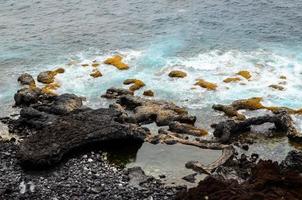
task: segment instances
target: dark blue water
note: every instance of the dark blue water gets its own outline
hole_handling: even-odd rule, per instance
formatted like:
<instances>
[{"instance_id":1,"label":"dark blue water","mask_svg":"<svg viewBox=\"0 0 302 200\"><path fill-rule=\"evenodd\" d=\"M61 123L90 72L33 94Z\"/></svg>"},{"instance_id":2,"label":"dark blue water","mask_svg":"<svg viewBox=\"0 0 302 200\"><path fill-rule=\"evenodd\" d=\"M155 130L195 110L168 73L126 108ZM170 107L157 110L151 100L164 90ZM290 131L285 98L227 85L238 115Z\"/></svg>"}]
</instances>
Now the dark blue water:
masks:
<instances>
[{"instance_id":1,"label":"dark blue water","mask_svg":"<svg viewBox=\"0 0 302 200\"><path fill-rule=\"evenodd\" d=\"M300 89L300 72L302 60L302 1L298 0L285 1L281 0L261 0L257 1L247 0L215 0L209 1L185 0L154 0L150 1L134 0L127 1L119 0L88 0L84 1L68 0L64 1L54 0L49 1L1 0L0 6L0 99L2 104L8 105L17 86L15 80L20 73L27 71L35 75L41 70L66 64L72 60L82 61L86 59L93 59L97 56L108 56L114 53L122 51L125 57L130 56L130 62L139 72L130 72L125 76L137 76L152 80L151 84L162 84L153 80L165 81L161 76L153 77L145 77L150 74L160 72L162 74L176 66L194 74L190 79L189 84L193 83L195 78L202 76L210 77L210 81L220 81L221 77L216 76L219 71L226 72L225 67L229 64L234 66L232 73L243 68L252 69L253 65L261 64L268 67L263 70L269 71L273 74L285 73L292 78L289 92L284 96L289 96L289 102L282 99L274 103L298 107L302 105L295 100L294 92ZM240 89L228 93L231 99L257 94L260 91L256 83L249 88ZM65 86L66 91L75 92L94 98L97 89L90 84L92 90L88 92L74 83L71 87ZM111 85L118 85L122 78L110 79L104 79L102 90ZM172 97L174 92L159 87L160 98ZM168 88L175 88L176 83L166 83ZM266 83L267 79L261 78L261 84ZM246 95L241 96L242 90L247 91ZM212 97L208 96L209 102L213 102ZM176 101L185 101L176 97ZM255 69L255 74L261 73Z\"/></svg>"}]
</instances>

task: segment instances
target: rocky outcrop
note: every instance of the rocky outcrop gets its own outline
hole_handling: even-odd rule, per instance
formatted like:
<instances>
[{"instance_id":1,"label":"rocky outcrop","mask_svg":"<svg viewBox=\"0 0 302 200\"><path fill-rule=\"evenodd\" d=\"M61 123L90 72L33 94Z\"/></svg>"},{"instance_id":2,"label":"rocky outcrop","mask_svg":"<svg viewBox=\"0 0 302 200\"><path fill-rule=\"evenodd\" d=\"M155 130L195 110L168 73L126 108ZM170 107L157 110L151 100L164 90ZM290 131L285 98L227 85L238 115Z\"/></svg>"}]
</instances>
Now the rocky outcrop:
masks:
<instances>
[{"instance_id":1,"label":"rocky outcrop","mask_svg":"<svg viewBox=\"0 0 302 200\"><path fill-rule=\"evenodd\" d=\"M285 110L274 115L266 115L258 117L255 117L249 118L243 121L237 122L233 120L229 120L215 124L211 126L215 128L213 135L218 138L220 142L225 143L227 143L231 141L231 139L239 135L239 134L250 130L251 125L260 125L266 123L273 123L278 131L283 131L290 139L295 137L299 137L299 134L293 124L293 122L291 118Z\"/></svg>"},{"instance_id":2,"label":"rocky outcrop","mask_svg":"<svg viewBox=\"0 0 302 200\"><path fill-rule=\"evenodd\" d=\"M302 199L302 178L298 172L283 170L277 162L267 161L259 161L259 163L254 167L252 169L251 177L247 180L241 183L234 179L225 179L219 176L209 176L199 183L197 187L179 193L176 199L179 200L192 200L209 199L213 200L230 199L247 200L262 199L269 200L282 199L285 197L290 200Z\"/></svg>"},{"instance_id":3,"label":"rocky outcrop","mask_svg":"<svg viewBox=\"0 0 302 200\"><path fill-rule=\"evenodd\" d=\"M129 114L125 120L129 122L136 123L150 123L155 122L159 126L169 125L173 121L178 121L183 123L194 124L197 117L188 115L188 112L183 108L176 106L175 104L164 101L159 101L151 100L133 96L128 95L126 96L122 96L118 99L117 103L123 106L128 110L133 111L133 114Z\"/></svg>"},{"instance_id":4,"label":"rocky outcrop","mask_svg":"<svg viewBox=\"0 0 302 200\"><path fill-rule=\"evenodd\" d=\"M114 87L107 89L106 93L102 95L103 98L114 99L118 98L123 95L132 95L133 97L134 93L134 92L127 89L117 88Z\"/></svg>"},{"instance_id":5,"label":"rocky outcrop","mask_svg":"<svg viewBox=\"0 0 302 200\"><path fill-rule=\"evenodd\" d=\"M199 128L193 126L189 124L186 124L178 122L171 122L169 125L169 131L182 134L186 134L195 136L199 137L207 135L209 133L206 130Z\"/></svg>"},{"instance_id":6,"label":"rocky outcrop","mask_svg":"<svg viewBox=\"0 0 302 200\"><path fill-rule=\"evenodd\" d=\"M18 124L22 124L31 127L36 133L26 138L22 143L20 147L19 156L20 161L26 166L45 166L52 165L60 161L64 155L77 148L94 143L120 139L133 139L134 141L143 142L148 132L147 130L132 124L122 124L114 120L119 117L120 113L112 109L101 109L93 110L88 108L86 109L79 109L69 113L68 115L54 115L31 108L26 108L21 111L21 116Z\"/></svg>"}]
</instances>

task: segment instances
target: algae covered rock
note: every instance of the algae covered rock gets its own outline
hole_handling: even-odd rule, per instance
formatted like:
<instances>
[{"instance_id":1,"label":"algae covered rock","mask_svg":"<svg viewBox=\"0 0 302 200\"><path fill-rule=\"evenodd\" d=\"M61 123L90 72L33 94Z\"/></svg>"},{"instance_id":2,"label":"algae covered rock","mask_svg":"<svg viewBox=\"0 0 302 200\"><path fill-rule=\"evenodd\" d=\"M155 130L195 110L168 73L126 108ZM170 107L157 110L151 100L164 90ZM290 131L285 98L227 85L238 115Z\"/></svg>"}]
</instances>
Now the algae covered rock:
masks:
<instances>
[{"instance_id":1,"label":"algae covered rock","mask_svg":"<svg viewBox=\"0 0 302 200\"><path fill-rule=\"evenodd\" d=\"M179 70L175 70L171 71L168 75L170 77L179 78L183 78L187 76L188 75L184 72Z\"/></svg>"},{"instance_id":2,"label":"algae covered rock","mask_svg":"<svg viewBox=\"0 0 302 200\"><path fill-rule=\"evenodd\" d=\"M122 62L122 57L118 55L116 55L112 57L105 60L104 63L107 64L115 66L117 69L121 70L125 70L129 69L129 66L126 64Z\"/></svg>"},{"instance_id":3,"label":"algae covered rock","mask_svg":"<svg viewBox=\"0 0 302 200\"><path fill-rule=\"evenodd\" d=\"M41 93L45 94L56 95L54 92L54 90L58 89L60 86L60 84L55 82L48 84L41 88Z\"/></svg>"},{"instance_id":4,"label":"algae covered rock","mask_svg":"<svg viewBox=\"0 0 302 200\"><path fill-rule=\"evenodd\" d=\"M62 68L59 68L53 71L46 71L42 72L38 75L37 80L42 83L47 84L53 83L55 79L55 76L60 73L64 73L66 71Z\"/></svg>"},{"instance_id":5,"label":"algae covered rock","mask_svg":"<svg viewBox=\"0 0 302 200\"><path fill-rule=\"evenodd\" d=\"M217 86L217 84L206 81L202 79L198 79L196 83L193 85L197 85L208 90L216 90Z\"/></svg>"},{"instance_id":6,"label":"algae covered rock","mask_svg":"<svg viewBox=\"0 0 302 200\"><path fill-rule=\"evenodd\" d=\"M91 77L96 78L103 76L102 75L102 74L99 70L95 69L94 69L90 75Z\"/></svg>"},{"instance_id":7,"label":"algae covered rock","mask_svg":"<svg viewBox=\"0 0 302 200\"><path fill-rule=\"evenodd\" d=\"M239 77L231 77L224 79L223 82L228 83L233 82L237 82L241 80Z\"/></svg>"},{"instance_id":8,"label":"algae covered rock","mask_svg":"<svg viewBox=\"0 0 302 200\"><path fill-rule=\"evenodd\" d=\"M122 83L126 85L132 84L129 89L129 90L134 91L139 89L145 86L144 82L138 79L127 79Z\"/></svg>"},{"instance_id":9,"label":"algae covered rock","mask_svg":"<svg viewBox=\"0 0 302 200\"><path fill-rule=\"evenodd\" d=\"M239 75L245 78L246 79L250 79L252 77L249 71L245 70L241 70L243 71L240 71L236 74Z\"/></svg>"},{"instance_id":10,"label":"algae covered rock","mask_svg":"<svg viewBox=\"0 0 302 200\"><path fill-rule=\"evenodd\" d=\"M143 95L146 96L150 96L150 97L154 96L154 92L151 90L147 90L143 92Z\"/></svg>"}]
</instances>

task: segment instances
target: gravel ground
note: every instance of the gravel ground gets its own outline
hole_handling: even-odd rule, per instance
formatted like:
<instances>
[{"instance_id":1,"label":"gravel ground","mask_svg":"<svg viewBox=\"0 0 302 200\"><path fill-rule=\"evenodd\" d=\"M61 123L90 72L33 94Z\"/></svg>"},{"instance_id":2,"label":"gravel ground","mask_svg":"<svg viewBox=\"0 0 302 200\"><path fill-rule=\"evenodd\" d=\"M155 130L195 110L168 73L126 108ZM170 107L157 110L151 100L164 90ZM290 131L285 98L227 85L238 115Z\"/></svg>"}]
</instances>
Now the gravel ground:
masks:
<instances>
[{"instance_id":1,"label":"gravel ground","mask_svg":"<svg viewBox=\"0 0 302 200\"><path fill-rule=\"evenodd\" d=\"M74 156L64 162L60 165L46 171L41 172L24 170L20 166L16 157L17 147L13 142L0 142L0 156L1 160L0 169L1 173L0 180L0 199L28 199L32 200L39 199L51 199L55 200L68 199L122 199L174 199L176 193L183 187L165 187L160 181L153 178L142 175L141 179L135 175L131 175L138 180L132 180L127 170L116 167L108 163L106 157L103 153L99 152L98 153L90 152L83 155ZM144 183L139 181L144 179Z\"/></svg>"}]
</instances>

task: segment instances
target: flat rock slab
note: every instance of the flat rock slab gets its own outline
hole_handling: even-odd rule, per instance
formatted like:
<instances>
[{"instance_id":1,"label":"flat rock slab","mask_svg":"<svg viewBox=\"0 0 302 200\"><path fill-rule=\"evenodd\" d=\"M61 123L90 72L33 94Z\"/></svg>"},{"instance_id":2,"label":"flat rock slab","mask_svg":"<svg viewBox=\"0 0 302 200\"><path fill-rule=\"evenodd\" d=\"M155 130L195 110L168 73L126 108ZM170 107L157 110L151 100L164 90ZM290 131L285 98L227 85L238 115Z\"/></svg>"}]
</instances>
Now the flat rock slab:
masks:
<instances>
[{"instance_id":1,"label":"flat rock slab","mask_svg":"<svg viewBox=\"0 0 302 200\"><path fill-rule=\"evenodd\" d=\"M48 166L59 162L65 154L76 148L93 143L118 139L132 139L142 143L149 131L133 124L123 124L116 121L115 120L121 113L112 109L101 108L96 110L88 109L74 111L66 115L57 115L49 114L35 110L35 113L31 109L23 110L23 114L19 120L24 124L28 123L29 126L38 122L44 125L39 129L33 128L36 133L26 138L20 145L19 158L23 165L38 166ZM38 121L43 117L44 121Z\"/></svg>"}]
</instances>

